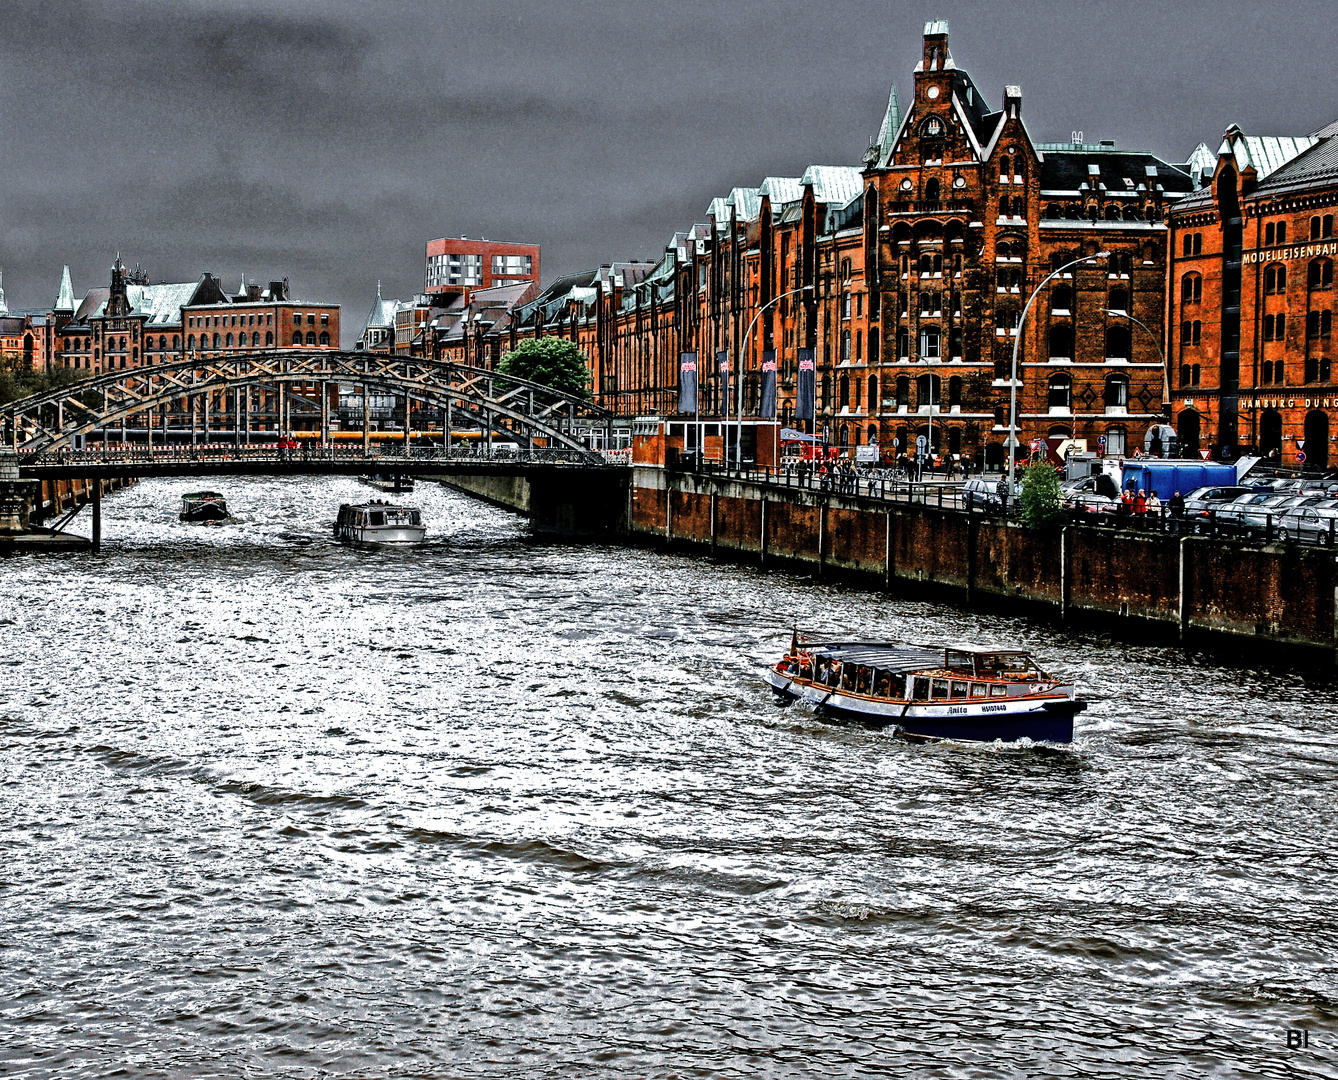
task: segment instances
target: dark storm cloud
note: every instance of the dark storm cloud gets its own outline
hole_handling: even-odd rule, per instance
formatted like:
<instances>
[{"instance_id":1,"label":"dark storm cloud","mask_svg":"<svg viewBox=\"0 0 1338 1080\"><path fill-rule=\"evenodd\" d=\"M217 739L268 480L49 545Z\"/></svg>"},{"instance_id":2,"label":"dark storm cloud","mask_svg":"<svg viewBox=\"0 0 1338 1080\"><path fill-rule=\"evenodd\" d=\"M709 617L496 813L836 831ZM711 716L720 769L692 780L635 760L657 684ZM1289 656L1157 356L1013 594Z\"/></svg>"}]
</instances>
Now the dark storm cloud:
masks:
<instances>
[{"instance_id":1,"label":"dark storm cloud","mask_svg":"<svg viewBox=\"0 0 1338 1080\"><path fill-rule=\"evenodd\" d=\"M80 291L102 284L117 249L156 278L192 279L204 270L256 279L287 275L304 297L340 301L355 332L380 277L388 295L407 296L421 286L423 242L434 235L465 234L542 242L545 277L618 258L656 258L673 232L701 219L711 197L770 174L795 175L812 162L856 164L878 126L892 80L907 99L924 19L949 17L954 57L994 100L1007 82L1024 85L1024 117L1037 140L1065 140L1073 129L1182 160L1199 140L1214 144L1229 121L1261 133L1301 135L1338 114L1330 4L1134 4L941 2L927 7L861 2L775 2L633 4L242 2L143 0L79 4L4 0L0 62L7 93L0 101L0 254L10 306L49 303L66 261Z\"/></svg>"}]
</instances>

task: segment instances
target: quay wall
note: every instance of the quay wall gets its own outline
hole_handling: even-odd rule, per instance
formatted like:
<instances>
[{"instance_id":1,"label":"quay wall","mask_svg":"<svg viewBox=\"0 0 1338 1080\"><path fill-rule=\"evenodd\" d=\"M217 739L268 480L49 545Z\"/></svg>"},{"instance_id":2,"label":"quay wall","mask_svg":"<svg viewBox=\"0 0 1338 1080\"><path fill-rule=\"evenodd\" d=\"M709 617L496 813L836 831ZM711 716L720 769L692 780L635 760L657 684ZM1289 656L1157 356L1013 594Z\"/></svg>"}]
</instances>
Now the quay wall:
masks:
<instances>
[{"instance_id":1,"label":"quay wall","mask_svg":"<svg viewBox=\"0 0 1338 1080\"><path fill-rule=\"evenodd\" d=\"M1225 649L1262 649L1294 657L1301 651L1327 663L1335 660L1335 621L1338 616L1338 563L1332 550L1288 545L1245 545L1208 538L1074 525L1036 531L993 517L913 504L887 504L876 500L635 466L626 525L633 539L669 547L701 550L717 557L778 564L820 576L846 577L899 593L1055 618L1077 625L1096 626L1148 640L1166 640Z\"/></svg>"}]
</instances>

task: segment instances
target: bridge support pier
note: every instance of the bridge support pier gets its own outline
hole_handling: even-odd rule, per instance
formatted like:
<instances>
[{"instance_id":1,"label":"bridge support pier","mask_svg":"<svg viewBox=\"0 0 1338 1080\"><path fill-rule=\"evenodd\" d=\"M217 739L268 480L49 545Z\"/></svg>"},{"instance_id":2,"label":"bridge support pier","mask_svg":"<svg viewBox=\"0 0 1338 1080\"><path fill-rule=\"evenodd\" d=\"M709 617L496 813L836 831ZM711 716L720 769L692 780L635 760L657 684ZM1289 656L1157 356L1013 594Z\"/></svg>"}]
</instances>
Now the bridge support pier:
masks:
<instances>
[{"instance_id":1,"label":"bridge support pier","mask_svg":"<svg viewBox=\"0 0 1338 1080\"><path fill-rule=\"evenodd\" d=\"M91 481L92 487L92 531L91 540L92 552L96 554L100 552L102 528L102 508L101 504L102 482L100 478L96 478Z\"/></svg>"}]
</instances>

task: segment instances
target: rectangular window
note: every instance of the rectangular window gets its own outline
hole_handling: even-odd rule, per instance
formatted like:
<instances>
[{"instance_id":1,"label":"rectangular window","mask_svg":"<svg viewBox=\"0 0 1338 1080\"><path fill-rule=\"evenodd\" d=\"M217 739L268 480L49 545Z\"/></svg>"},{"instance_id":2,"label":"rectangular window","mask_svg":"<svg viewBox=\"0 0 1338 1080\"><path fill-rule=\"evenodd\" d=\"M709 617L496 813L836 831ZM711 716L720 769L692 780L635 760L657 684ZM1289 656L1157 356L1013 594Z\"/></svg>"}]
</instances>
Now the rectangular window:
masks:
<instances>
[{"instance_id":1,"label":"rectangular window","mask_svg":"<svg viewBox=\"0 0 1338 1080\"><path fill-rule=\"evenodd\" d=\"M532 257L527 255L492 255L491 268L492 276L522 276L527 277L532 274Z\"/></svg>"},{"instance_id":2,"label":"rectangular window","mask_svg":"<svg viewBox=\"0 0 1338 1080\"><path fill-rule=\"evenodd\" d=\"M1007 697L1007 686L1003 684L990 684L990 697Z\"/></svg>"},{"instance_id":3,"label":"rectangular window","mask_svg":"<svg viewBox=\"0 0 1338 1080\"><path fill-rule=\"evenodd\" d=\"M1265 341L1274 341L1275 316L1271 315L1265 315L1264 320L1263 336Z\"/></svg>"}]
</instances>

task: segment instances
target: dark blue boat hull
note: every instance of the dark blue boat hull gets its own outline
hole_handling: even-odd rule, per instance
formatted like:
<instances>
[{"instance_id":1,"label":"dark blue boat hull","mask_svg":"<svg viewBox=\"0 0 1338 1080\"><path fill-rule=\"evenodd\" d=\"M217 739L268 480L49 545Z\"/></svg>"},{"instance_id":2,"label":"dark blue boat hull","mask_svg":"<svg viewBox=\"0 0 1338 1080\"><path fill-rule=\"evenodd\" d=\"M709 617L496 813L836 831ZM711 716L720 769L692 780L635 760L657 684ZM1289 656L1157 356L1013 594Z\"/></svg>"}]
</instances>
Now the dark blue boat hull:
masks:
<instances>
[{"instance_id":1,"label":"dark blue boat hull","mask_svg":"<svg viewBox=\"0 0 1338 1080\"><path fill-rule=\"evenodd\" d=\"M977 717L907 718L902 721L882 721L865 713L826 705L819 707L822 713L882 728L893 726L906 738L987 742L1014 742L1027 739L1033 742L1072 743L1075 714L1086 709L1086 702L1078 700L1048 704L1043 711L993 717Z\"/></svg>"}]
</instances>

